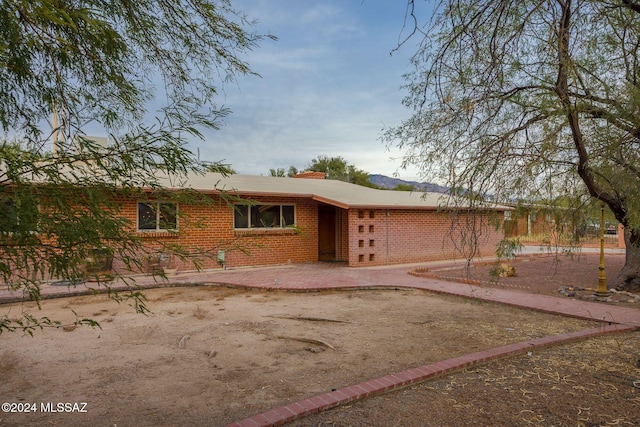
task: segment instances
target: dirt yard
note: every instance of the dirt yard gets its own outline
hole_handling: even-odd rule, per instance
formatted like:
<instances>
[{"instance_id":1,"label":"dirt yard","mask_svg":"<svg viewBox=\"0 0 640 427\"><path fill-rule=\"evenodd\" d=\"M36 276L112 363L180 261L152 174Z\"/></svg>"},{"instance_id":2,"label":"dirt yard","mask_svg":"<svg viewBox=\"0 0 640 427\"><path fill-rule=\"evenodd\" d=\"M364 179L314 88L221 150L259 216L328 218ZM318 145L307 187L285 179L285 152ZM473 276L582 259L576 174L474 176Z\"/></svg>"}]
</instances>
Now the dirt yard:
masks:
<instances>
[{"instance_id":1,"label":"dirt yard","mask_svg":"<svg viewBox=\"0 0 640 427\"><path fill-rule=\"evenodd\" d=\"M34 337L8 333L0 335L0 400L30 413L0 413L0 426L72 425L147 426L167 425L220 426L286 403L415 366L518 341L593 327L595 323L475 301L410 290L383 290L300 293L242 290L216 286L146 290L152 316L134 314L132 308L107 301L105 296L88 296L45 301L41 315L71 321L71 311L100 321L102 329L67 327L36 332ZM297 421L294 425L348 426L417 425L575 425L640 424L640 391L632 382L640 379L636 362L640 355L640 332L600 338L500 361ZM31 305L0 305L0 313L16 314ZM68 410L73 412L43 412L43 408ZM578 280L576 271L567 278ZM532 262L528 267L541 271Z\"/></svg>"},{"instance_id":2,"label":"dirt yard","mask_svg":"<svg viewBox=\"0 0 640 427\"><path fill-rule=\"evenodd\" d=\"M533 354L518 356L470 369L395 392L360 401L290 423L291 427L312 426L320 427L373 426L433 427L452 426L526 426L555 427L640 426L640 370L637 360L640 356L640 333L636 332L599 338L547 349Z\"/></svg>"},{"instance_id":3,"label":"dirt yard","mask_svg":"<svg viewBox=\"0 0 640 427\"><path fill-rule=\"evenodd\" d=\"M496 278L492 273L496 263L476 263L469 269L460 267L439 269L429 272L431 276L444 280L459 281L467 280L484 287L500 288L531 293L558 296L569 296L573 298L585 300L595 300L594 295L598 285L599 263L599 255L595 253L582 253L584 254L562 255L537 254L533 256L523 256L510 263L514 268L516 276ZM605 258L605 272L607 283L611 283L623 266L625 259L624 254L608 254ZM640 308L640 295L611 291L609 296L604 302L620 305Z\"/></svg>"}]
</instances>

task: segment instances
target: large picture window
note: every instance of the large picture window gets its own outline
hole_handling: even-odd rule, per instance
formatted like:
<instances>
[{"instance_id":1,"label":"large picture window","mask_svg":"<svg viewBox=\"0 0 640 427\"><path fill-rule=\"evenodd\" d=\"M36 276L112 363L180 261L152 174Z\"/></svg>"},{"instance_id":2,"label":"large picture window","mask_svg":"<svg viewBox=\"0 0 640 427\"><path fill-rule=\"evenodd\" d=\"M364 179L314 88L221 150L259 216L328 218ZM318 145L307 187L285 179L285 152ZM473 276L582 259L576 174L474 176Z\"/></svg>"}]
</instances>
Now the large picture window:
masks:
<instances>
[{"instance_id":1,"label":"large picture window","mask_svg":"<svg viewBox=\"0 0 640 427\"><path fill-rule=\"evenodd\" d=\"M0 204L0 231L5 232L14 232L18 230L18 210L16 204L11 200L3 200Z\"/></svg>"},{"instance_id":2,"label":"large picture window","mask_svg":"<svg viewBox=\"0 0 640 427\"><path fill-rule=\"evenodd\" d=\"M264 205L236 205L234 212L234 228L238 229L253 228L283 228L295 226L295 205Z\"/></svg>"},{"instance_id":3,"label":"large picture window","mask_svg":"<svg viewBox=\"0 0 640 427\"><path fill-rule=\"evenodd\" d=\"M5 233L28 232L37 232L38 226L38 220L39 212L37 204L32 200L22 200L18 203L12 199L2 199L0 202L0 232Z\"/></svg>"},{"instance_id":4,"label":"large picture window","mask_svg":"<svg viewBox=\"0 0 640 427\"><path fill-rule=\"evenodd\" d=\"M138 231L162 231L177 230L178 228L177 217L177 205L173 203L157 202L138 202Z\"/></svg>"}]
</instances>

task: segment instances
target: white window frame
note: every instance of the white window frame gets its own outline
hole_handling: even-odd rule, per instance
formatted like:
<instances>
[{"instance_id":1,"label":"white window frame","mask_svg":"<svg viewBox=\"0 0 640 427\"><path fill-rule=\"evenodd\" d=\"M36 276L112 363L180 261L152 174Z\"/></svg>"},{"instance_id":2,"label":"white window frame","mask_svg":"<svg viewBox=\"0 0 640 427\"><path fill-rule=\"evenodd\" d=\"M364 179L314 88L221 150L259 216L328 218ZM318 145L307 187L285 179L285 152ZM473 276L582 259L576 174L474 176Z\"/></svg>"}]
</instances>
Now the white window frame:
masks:
<instances>
[{"instance_id":1,"label":"white window frame","mask_svg":"<svg viewBox=\"0 0 640 427\"><path fill-rule=\"evenodd\" d=\"M277 230L295 228L297 223L297 207L295 204L287 203L260 203L258 204L235 204L234 209L233 224L234 230ZM260 207L275 207L275 206L279 207L279 225L273 226L256 226L251 222L253 217L252 212L253 209L260 209ZM247 225L246 227L238 227L236 222L237 216L239 213L239 209L246 209L247 209L246 217ZM283 207L289 207L293 208L293 224L283 224L284 222Z\"/></svg>"},{"instance_id":2,"label":"white window frame","mask_svg":"<svg viewBox=\"0 0 640 427\"><path fill-rule=\"evenodd\" d=\"M136 213L137 231L150 233L157 232L176 232L179 228L179 207L177 203L160 201L138 201L136 205ZM140 228L140 204L152 206L154 210L156 215L155 222L155 228ZM175 210L175 228L161 228L162 221L161 220L161 205L173 205Z\"/></svg>"},{"instance_id":3,"label":"white window frame","mask_svg":"<svg viewBox=\"0 0 640 427\"><path fill-rule=\"evenodd\" d=\"M3 230L10 235L12 235L22 226L24 219L20 215L19 209L14 199L6 199L4 204L0 206L0 210L1 209L5 210L12 209L16 210L15 218L10 219L8 214L6 220L8 220L11 222L3 224L7 229ZM32 234L39 234L39 216L33 225L32 223L33 228L26 231ZM36 204L35 209L40 210L40 206ZM9 230L9 226L13 226L13 230ZM11 224L13 221L16 223Z\"/></svg>"}]
</instances>

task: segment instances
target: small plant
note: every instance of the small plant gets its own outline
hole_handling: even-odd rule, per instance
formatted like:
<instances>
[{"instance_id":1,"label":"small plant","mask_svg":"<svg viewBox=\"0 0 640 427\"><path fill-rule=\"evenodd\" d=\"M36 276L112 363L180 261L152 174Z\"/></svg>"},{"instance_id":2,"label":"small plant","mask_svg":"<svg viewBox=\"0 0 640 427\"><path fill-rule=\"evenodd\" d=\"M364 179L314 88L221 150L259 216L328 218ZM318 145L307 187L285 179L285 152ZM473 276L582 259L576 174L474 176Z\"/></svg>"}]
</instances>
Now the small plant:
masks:
<instances>
[{"instance_id":1,"label":"small plant","mask_svg":"<svg viewBox=\"0 0 640 427\"><path fill-rule=\"evenodd\" d=\"M105 247L90 249L90 255L85 260L83 268L88 277L88 280L95 281L108 281L112 279L113 260L114 256L112 250Z\"/></svg>"},{"instance_id":2,"label":"small plant","mask_svg":"<svg viewBox=\"0 0 640 427\"><path fill-rule=\"evenodd\" d=\"M497 246L496 251L497 261L490 271L490 275L495 278L514 276L516 275L515 269L509 262L515 260L518 252L521 252L523 246L520 242L518 238L504 238Z\"/></svg>"},{"instance_id":3,"label":"small plant","mask_svg":"<svg viewBox=\"0 0 640 427\"><path fill-rule=\"evenodd\" d=\"M148 272L155 274L159 272L163 272L166 274L172 274L176 272L177 268L174 254L160 253L154 253L147 256L147 260Z\"/></svg>"},{"instance_id":4,"label":"small plant","mask_svg":"<svg viewBox=\"0 0 640 427\"><path fill-rule=\"evenodd\" d=\"M498 245L496 249L496 255L499 261L508 260L506 261L511 261L515 259L517 255L517 253L522 251L523 246L520 242L519 238L504 238Z\"/></svg>"},{"instance_id":5,"label":"small plant","mask_svg":"<svg viewBox=\"0 0 640 427\"><path fill-rule=\"evenodd\" d=\"M160 270L161 268L160 264L161 260L161 254L157 253L153 253L155 254L150 254L146 256L146 272L154 274Z\"/></svg>"},{"instance_id":6,"label":"small plant","mask_svg":"<svg viewBox=\"0 0 640 427\"><path fill-rule=\"evenodd\" d=\"M162 253L160 256L160 265L164 274L168 276L177 273L177 268L176 264L175 255Z\"/></svg>"}]
</instances>

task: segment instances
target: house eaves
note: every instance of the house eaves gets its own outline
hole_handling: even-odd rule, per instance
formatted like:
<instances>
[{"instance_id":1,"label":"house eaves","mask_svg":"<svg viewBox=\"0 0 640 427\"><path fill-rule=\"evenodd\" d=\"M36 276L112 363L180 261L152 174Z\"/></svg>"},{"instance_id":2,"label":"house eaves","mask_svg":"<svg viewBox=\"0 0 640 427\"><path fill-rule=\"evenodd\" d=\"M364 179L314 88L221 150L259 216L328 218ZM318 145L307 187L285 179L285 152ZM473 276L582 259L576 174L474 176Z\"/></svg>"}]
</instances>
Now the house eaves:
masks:
<instances>
[{"instance_id":1,"label":"house eaves","mask_svg":"<svg viewBox=\"0 0 640 427\"><path fill-rule=\"evenodd\" d=\"M174 182L166 178L161 179L161 184L166 187L175 189L190 188L205 193L215 193L226 192L236 194L243 197L262 196L308 198L344 209L419 209L432 210L452 208L465 209L465 201L460 199L453 203L449 196L439 193L431 193L384 190L370 188L335 180L289 178L285 177L255 176L235 174L226 176L214 173L191 174ZM488 204L479 208L487 209L512 210L508 207Z\"/></svg>"}]
</instances>

